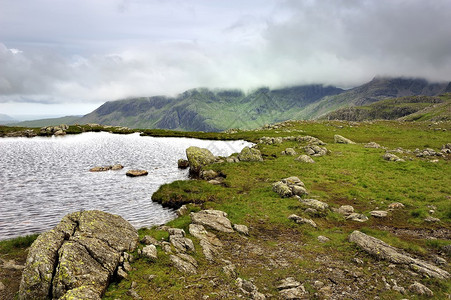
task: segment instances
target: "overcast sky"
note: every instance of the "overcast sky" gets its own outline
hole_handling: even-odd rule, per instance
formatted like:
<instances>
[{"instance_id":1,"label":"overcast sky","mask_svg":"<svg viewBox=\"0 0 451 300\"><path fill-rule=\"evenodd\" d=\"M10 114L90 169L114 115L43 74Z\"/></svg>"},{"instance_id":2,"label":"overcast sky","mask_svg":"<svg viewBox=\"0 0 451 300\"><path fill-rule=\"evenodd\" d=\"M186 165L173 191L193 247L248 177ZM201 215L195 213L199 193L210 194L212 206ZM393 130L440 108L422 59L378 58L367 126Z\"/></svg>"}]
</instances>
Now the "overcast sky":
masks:
<instances>
[{"instance_id":1,"label":"overcast sky","mask_svg":"<svg viewBox=\"0 0 451 300\"><path fill-rule=\"evenodd\" d=\"M193 0L0 0L0 113L13 115L22 114L86 114L106 101L135 96L174 95L194 87L227 88L240 88L246 91L262 86L277 87L299 84L320 83L346 87L359 85L370 80L375 76L399 76L422 77L435 81L451 81L451 0L445 0L342 0L279 1L273 0Z\"/></svg>"}]
</instances>

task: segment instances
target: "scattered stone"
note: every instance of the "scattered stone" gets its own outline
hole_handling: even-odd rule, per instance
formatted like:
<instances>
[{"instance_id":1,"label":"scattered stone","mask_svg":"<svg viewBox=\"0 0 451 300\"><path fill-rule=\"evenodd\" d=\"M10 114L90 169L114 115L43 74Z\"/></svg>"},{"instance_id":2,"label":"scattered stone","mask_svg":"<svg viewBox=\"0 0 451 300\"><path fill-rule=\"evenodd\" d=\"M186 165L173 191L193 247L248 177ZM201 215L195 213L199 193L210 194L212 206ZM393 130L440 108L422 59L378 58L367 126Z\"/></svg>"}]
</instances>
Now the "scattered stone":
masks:
<instances>
[{"instance_id":1,"label":"scattered stone","mask_svg":"<svg viewBox=\"0 0 451 300\"><path fill-rule=\"evenodd\" d=\"M230 263L223 267L223 271L227 277L228 276L230 278L236 278L236 267L235 265Z\"/></svg>"},{"instance_id":2,"label":"scattered stone","mask_svg":"<svg viewBox=\"0 0 451 300\"><path fill-rule=\"evenodd\" d=\"M395 286L392 287L392 290L396 291L402 294L406 294L406 289L403 287L395 285Z\"/></svg>"},{"instance_id":3,"label":"scattered stone","mask_svg":"<svg viewBox=\"0 0 451 300\"><path fill-rule=\"evenodd\" d=\"M227 217L227 215L225 212L217 210L203 210L196 213L191 213L192 224L199 224L217 231L229 233L234 232L230 221Z\"/></svg>"},{"instance_id":4,"label":"scattered stone","mask_svg":"<svg viewBox=\"0 0 451 300\"><path fill-rule=\"evenodd\" d=\"M308 195L308 193L304 186L295 185L291 186L292 195L301 196Z\"/></svg>"},{"instance_id":5,"label":"scattered stone","mask_svg":"<svg viewBox=\"0 0 451 300\"><path fill-rule=\"evenodd\" d=\"M124 168L124 166L120 164L113 164L115 165L111 166L111 170L120 170Z\"/></svg>"},{"instance_id":6,"label":"scattered stone","mask_svg":"<svg viewBox=\"0 0 451 300\"><path fill-rule=\"evenodd\" d=\"M178 215L179 217L187 214L188 213L188 209L186 205L182 205L179 209L176 210L177 217Z\"/></svg>"},{"instance_id":7,"label":"scattered stone","mask_svg":"<svg viewBox=\"0 0 451 300\"><path fill-rule=\"evenodd\" d=\"M218 177L218 173L216 171L212 170L202 170L200 174L200 177L205 180L211 180L217 177Z\"/></svg>"},{"instance_id":8,"label":"scattered stone","mask_svg":"<svg viewBox=\"0 0 451 300\"><path fill-rule=\"evenodd\" d=\"M145 235L141 240L140 242L143 244L148 245L159 245L159 242L154 238L148 235Z\"/></svg>"},{"instance_id":9,"label":"scattered stone","mask_svg":"<svg viewBox=\"0 0 451 300\"><path fill-rule=\"evenodd\" d=\"M25 266L16 264L17 263L13 260L7 260L9 261L5 261L2 266L3 269L16 270L22 270L26 267Z\"/></svg>"},{"instance_id":10,"label":"scattered stone","mask_svg":"<svg viewBox=\"0 0 451 300\"><path fill-rule=\"evenodd\" d=\"M326 242L330 241L330 239L324 236L321 235L317 237L317 240L322 243L326 243Z\"/></svg>"},{"instance_id":11,"label":"scattered stone","mask_svg":"<svg viewBox=\"0 0 451 300\"><path fill-rule=\"evenodd\" d=\"M371 211L370 214L371 216L379 218L383 218L387 216L389 212L380 210L374 210L376 211Z\"/></svg>"},{"instance_id":12,"label":"scattered stone","mask_svg":"<svg viewBox=\"0 0 451 300\"><path fill-rule=\"evenodd\" d=\"M435 263L439 265L446 265L447 263L448 262L444 259L438 256L435 256L434 259L434 263Z\"/></svg>"},{"instance_id":13,"label":"scattered stone","mask_svg":"<svg viewBox=\"0 0 451 300\"><path fill-rule=\"evenodd\" d=\"M181 169L185 169L189 167L189 161L184 159L179 159L177 163L178 164L178 168Z\"/></svg>"},{"instance_id":14,"label":"scattered stone","mask_svg":"<svg viewBox=\"0 0 451 300\"><path fill-rule=\"evenodd\" d=\"M133 177L144 176L148 175L148 171L144 170L130 170L126 172L126 176Z\"/></svg>"},{"instance_id":15,"label":"scattered stone","mask_svg":"<svg viewBox=\"0 0 451 300\"><path fill-rule=\"evenodd\" d=\"M167 230L170 235L184 237L186 235L184 230L179 228L168 228Z\"/></svg>"},{"instance_id":16,"label":"scattered stone","mask_svg":"<svg viewBox=\"0 0 451 300\"><path fill-rule=\"evenodd\" d=\"M351 140L344 137L340 135L334 135L334 141L335 143L348 144L355 144L355 142L351 141Z\"/></svg>"},{"instance_id":17,"label":"scattered stone","mask_svg":"<svg viewBox=\"0 0 451 300\"><path fill-rule=\"evenodd\" d=\"M247 295L251 295L252 299L256 300L265 299L266 299L265 295L259 293L257 288L251 281L245 280L241 278L237 278L236 281L236 283L240 290Z\"/></svg>"},{"instance_id":18,"label":"scattered stone","mask_svg":"<svg viewBox=\"0 0 451 300\"><path fill-rule=\"evenodd\" d=\"M142 300L142 297L133 289L131 289L127 291L127 294L135 300Z\"/></svg>"},{"instance_id":19,"label":"scattered stone","mask_svg":"<svg viewBox=\"0 0 451 300\"><path fill-rule=\"evenodd\" d=\"M295 160L306 163L315 163L315 162L310 156L303 154L305 155L301 155L295 159Z\"/></svg>"},{"instance_id":20,"label":"scattered stone","mask_svg":"<svg viewBox=\"0 0 451 300\"><path fill-rule=\"evenodd\" d=\"M319 214L318 210L314 209L314 208L309 207L303 211L311 216L317 216Z\"/></svg>"},{"instance_id":21,"label":"scattered stone","mask_svg":"<svg viewBox=\"0 0 451 300\"><path fill-rule=\"evenodd\" d=\"M321 281L316 280L314 283L314 287L317 289L322 289L320 288L324 287L325 284Z\"/></svg>"},{"instance_id":22,"label":"scattered stone","mask_svg":"<svg viewBox=\"0 0 451 300\"><path fill-rule=\"evenodd\" d=\"M151 281L156 278L156 275L152 274L148 276L148 281Z\"/></svg>"},{"instance_id":23,"label":"scattered stone","mask_svg":"<svg viewBox=\"0 0 451 300\"><path fill-rule=\"evenodd\" d=\"M235 163L239 162L239 159L235 156L230 156L226 158L226 162L229 163Z\"/></svg>"},{"instance_id":24,"label":"scattered stone","mask_svg":"<svg viewBox=\"0 0 451 300\"><path fill-rule=\"evenodd\" d=\"M429 216L425 218L424 221L432 223L437 223L441 221L439 218L436 218L434 217Z\"/></svg>"},{"instance_id":25,"label":"scattered stone","mask_svg":"<svg viewBox=\"0 0 451 300\"><path fill-rule=\"evenodd\" d=\"M246 235L248 236L249 234L249 230L247 226L246 225L234 224L233 227L234 230L241 234Z\"/></svg>"},{"instance_id":26,"label":"scattered stone","mask_svg":"<svg viewBox=\"0 0 451 300\"><path fill-rule=\"evenodd\" d=\"M0 291L6 290L4 289L6 288L5 285L3 284L4 283L0 281Z\"/></svg>"},{"instance_id":27,"label":"scattered stone","mask_svg":"<svg viewBox=\"0 0 451 300\"><path fill-rule=\"evenodd\" d=\"M300 202L305 205L313 208L319 210L323 211L328 209L329 207L330 206L326 203L315 199L299 199Z\"/></svg>"},{"instance_id":28,"label":"scattered stone","mask_svg":"<svg viewBox=\"0 0 451 300\"><path fill-rule=\"evenodd\" d=\"M197 267L198 265L196 260L192 257L186 254L179 253L175 255L170 255L170 260L172 263L180 272L190 274L196 274L197 272Z\"/></svg>"},{"instance_id":29,"label":"scattered stone","mask_svg":"<svg viewBox=\"0 0 451 300\"><path fill-rule=\"evenodd\" d=\"M407 265L415 271L421 273L425 274L428 276L441 279L446 279L450 277L449 273L433 265L421 260L413 258L406 254L401 253L397 248L391 246L380 240L356 230L350 234L349 241L357 244L361 248L368 253L379 259L386 260L396 264L402 264Z\"/></svg>"},{"instance_id":30,"label":"scattered stone","mask_svg":"<svg viewBox=\"0 0 451 300\"><path fill-rule=\"evenodd\" d=\"M318 157L326 155L328 152L328 151L325 147L321 147L317 145L309 145L305 147L304 148L304 152L305 150L306 154L311 156Z\"/></svg>"},{"instance_id":31,"label":"scattered stone","mask_svg":"<svg viewBox=\"0 0 451 300\"><path fill-rule=\"evenodd\" d=\"M117 271L117 273L118 277L122 279L126 279L128 277L128 273L124 270L122 266L120 266Z\"/></svg>"},{"instance_id":32,"label":"scattered stone","mask_svg":"<svg viewBox=\"0 0 451 300\"><path fill-rule=\"evenodd\" d=\"M284 183L280 181L275 183L272 186L272 190L278 194L283 198L290 197L293 195L291 188L286 184L284 184Z\"/></svg>"},{"instance_id":33,"label":"scattered stone","mask_svg":"<svg viewBox=\"0 0 451 300\"><path fill-rule=\"evenodd\" d=\"M308 194L304 184L298 177L293 176L281 180L281 181L274 183L273 184L273 191L277 193L282 197L290 197L294 195L302 196Z\"/></svg>"},{"instance_id":34,"label":"scattered stone","mask_svg":"<svg viewBox=\"0 0 451 300\"><path fill-rule=\"evenodd\" d=\"M349 216L350 214L354 213L354 209L353 206L349 205L343 205L338 209L338 213L344 216Z\"/></svg>"},{"instance_id":35,"label":"scattered stone","mask_svg":"<svg viewBox=\"0 0 451 300\"><path fill-rule=\"evenodd\" d=\"M187 251L195 251L194 245L191 239L178 235L170 235L169 240L170 242L175 248L178 252L182 252L183 253Z\"/></svg>"},{"instance_id":36,"label":"scattered stone","mask_svg":"<svg viewBox=\"0 0 451 300\"><path fill-rule=\"evenodd\" d=\"M315 145L325 145L327 144L317 138L310 136L299 136L294 139L299 142L307 142L308 144Z\"/></svg>"},{"instance_id":37,"label":"scattered stone","mask_svg":"<svg viewBox=\"0 0 451 300\"><path fill-rule=\"evenodd\" d=\"M431 297L435 294L428 288L422 284L418 282L414 282L413 284L409 286L409 290L414 293L420 295L425 295Z\"/></svg>"},{"instance_id":38,"label":"scattered stone","mask_svg":"<svg viewBox=\"0 0 451 300\"><path fill-rule=\"evenodd\" d=\"M400 162L404 162L405 160L400 158L394 154L390 153L386 153L383 155L383 159L389 161Z\"/></svg>"},{"instance_id":39,"label":"scattered stone","mask_svg":"<svg viewBox=\"0 0 451 300\"><path fill-rule=\"evenodd\" d=\"M293 214L288 217L288 218L294 221L299 224L308 224L315 228L317 228L317 225L313 220L301 217L297 215Z\"/></svg>"},{"instance_id":40,"label":"scattered stone","mask_svg":"<svg viewBox=\"0 0 451 300\"><path fill-rule=\"evenodd\" d=\"M246 147L244 147L238 156L238 159L241 161L246 161L250 162L255 161L263 161L263 159L261 153L258 149Z\"/></svg>"},{"instance_id":41,"label":"scattered stone","mask_svg":"<svg viewBox=\"0 0 451 300\"><path fill-rule=\"evenodd\" d=\"M46 299L51 295L55 298L67 297L77 295L78 299L99 299L108 285L109 280L118 268L121 254L126 251L133 251L136 247L138 240L137 230L121 217L99 211L83 211L66 215L54 229L40 235L30 247L26 265L22 275L19 294L19 299Z\"/></svg>"},{"instance_id":42,"label":"scattered stone","mask_svg":"<svg viewBox=\"0 0 451 300\"><path fill-rule=\"evenodd\" d=\"M214 180L209 180L208 183L215 185L221 185L222 183L223 182L216 179L212 179Z\"/></svg>"},{"instance_id":43,"label":"scattered stone","mask_svg":"<svg viewBox=\"0 0 451 300\"><path fill-rule=\"evenodd\" d=\"M189 224L189 230L190 234L200 240L200 245L207 260L212 261L214 260L214 255L218 254L223 245L216 235L212 233L205 230L204 226L197 224Z\"/></svg>"},{"instance_id":44,"label":"scattered stone","mask_svg":"<svg viewBox=\"0 0 451 300\"><path fill-rule=\"evenodd\" d=\"M216 161L216 158L208 149L192 146L186 149L186 155L188 159L190 171L191 174L198 176L203 166L210 164Z\"/></svg>"},{"instance_id":45,"label":"scattered stone","mask_svg":"<svg viewBox=\"0 0 451 300\"><path fill-rule=\"evenodd\" d=\"M352 213L345 217L346 220L348 220L360 222L364 222L368 221L368 217L366 215L357 213Z\"/></svg>"},{"instance_id":46,"label":"scattered stone","mask_svg":"<svg viewBox=\"0 0 451 300\"><path fill-rule=\"evenodd\" d=\"M89 170L91 172L102 172L106 171L111 170L112 167L110 166L96 166L98 167L94 167Z\"/></svg>"},{"instance_id":47,"label":"scattered stone","mask_svg":"<svg viewBox=\"0 0 451 300\"><path fill-rule=\"evenodd\" d=\"M368 148L375 148L377 149L382 147L378 144L374 142L370 142L368 143L363 147Z\"/></svg>"},{"instance_id":48,"label":"scattered stone","mask_svg":"<svg viewBox=\"0 0 451 300\"><path fill-rule=\"evenodd\" d=\"M304 299L305 295L306 295L306 291L303 285L292 277L288 277L288 278L282 280L280 284L277 287L278 290L282 299Z\"/></svg>"},{"instance_id":49,"label":"scattered stone","mask_svg":"<svg viewBox=\"0 0 451 300\"><path fill-rule=\"evenodd\" d=\"M297 155L297 152L292 148L286 148L283 152L282 150L282 155L286 155L293 156Z\"/></svg>"},{"instance_id":50,"label":"scattered stone","mask_svg":"<svg viewBox=\"0 0 451 300\"><path fill-rule=\"evenodd\" d=\"M388 205L389 210L390 209L400 209L405 207L402 203L398 202L395 202Z\"/></svg>"},{"instance_id":51,"label":"scattered stone","mask_svg":"<svg viewBox=\"0 0 451 300\"><path fill-rule=\"evenodd\" d=\"M364 262L362 259L358 258L353 258L352 261L357 264L361 265L365 263Z\"/></svg>"}]
</instances>

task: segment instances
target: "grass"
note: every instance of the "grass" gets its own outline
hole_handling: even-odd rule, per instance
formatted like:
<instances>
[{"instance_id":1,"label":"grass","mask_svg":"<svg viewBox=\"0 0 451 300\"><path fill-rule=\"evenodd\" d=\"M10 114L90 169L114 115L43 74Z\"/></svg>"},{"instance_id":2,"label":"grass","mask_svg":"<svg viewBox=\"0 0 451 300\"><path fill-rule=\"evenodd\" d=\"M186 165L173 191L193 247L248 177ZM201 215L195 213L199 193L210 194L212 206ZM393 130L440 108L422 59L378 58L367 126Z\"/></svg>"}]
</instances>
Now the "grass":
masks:
<instances>
[{"instance_id":1,"label":"grass","mask_svg":"<svg viewBox=\"0 0 451 300\"><path fill-rule=\"evenodd\" d=\"M21 237L18 237L1 241L0 242L0 254L6 254L13 255L17 253L22 251L30 246L38 236L38 234L32 234L34 235L29 235Z\"/></svg>"}]
</instances>

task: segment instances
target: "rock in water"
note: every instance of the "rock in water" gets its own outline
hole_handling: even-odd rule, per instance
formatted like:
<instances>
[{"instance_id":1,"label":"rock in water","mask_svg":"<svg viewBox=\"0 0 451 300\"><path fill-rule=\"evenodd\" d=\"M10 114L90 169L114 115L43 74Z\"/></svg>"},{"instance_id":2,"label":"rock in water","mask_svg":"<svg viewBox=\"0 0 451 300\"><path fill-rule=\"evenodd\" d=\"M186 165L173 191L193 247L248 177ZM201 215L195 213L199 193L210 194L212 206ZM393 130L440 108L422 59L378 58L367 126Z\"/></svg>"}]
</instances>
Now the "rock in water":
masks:
<instances>
[{"instance_id":1,"label":"rock in water","mask_svg":"<svg viewBox=\"0 0 451 300\"><path fill-rule=\"evenodd\" d=\"M260 151L257 149L246 147L244 147L238 156L238 159L241 161L263 161L263 159Z\"/></svg>"},{"instance_id":2,"label":"rock in water","mask_svg":"<svg viewBox=\"0 0 451 300\"><path fill-rule=\"evenodd\" d=\"M39 236L30 248L20 286L19 299L52 299L76 297L74 299L100 299L108 284L109 280L116 270L119 264L121 255L124 251L131 251L136 248L138 237L137 231L126 221L122 217L99 211L84 211L66 215L55 228Z\"/></svg>"},{"instance_id":3,"label":"rock in water","mask_svg":"<svg viewBox=\"0 0 451 300\"><path fill-rule=\"evenodd\" d=\"M144 176L148 175L148 171L144 170L129 170L128 172L127 170L126 176L133 177Z\"/></svg>"},{"instance_id":4,"label":"rock in water","mask_svg":"<svg viewBox=\"0 0 451 300\"><path fill-rule=\"evenodd\" d=\"M348 144L355 144L355 142L351 141L351 140L340 135L334 135L334 141L335 143Z\"/></svg>"},{"instance_id":5,"label":"rock in water","mask_svg":"<svg viewBox=\"0 0 451 300\"><path fill-rule=\"evenodd\" d=\"M190 173L194 175L199 175L201 170L204 165L210 164L216 161L216 158L208 149L192 146L186 149L186 155L188 159L190 169Z\"/></svg>"},{"instance_id":6,"label":"rock in water","mask_svg":"<svg viewBox=\"0 0 451 300\"><path fill-rule=\"evenodd\" d=\"M178 162L178 168L183 169L185 169L189 167L189 163L188 160L183 159L179 159Z\"/></svg>"}]
</instances>

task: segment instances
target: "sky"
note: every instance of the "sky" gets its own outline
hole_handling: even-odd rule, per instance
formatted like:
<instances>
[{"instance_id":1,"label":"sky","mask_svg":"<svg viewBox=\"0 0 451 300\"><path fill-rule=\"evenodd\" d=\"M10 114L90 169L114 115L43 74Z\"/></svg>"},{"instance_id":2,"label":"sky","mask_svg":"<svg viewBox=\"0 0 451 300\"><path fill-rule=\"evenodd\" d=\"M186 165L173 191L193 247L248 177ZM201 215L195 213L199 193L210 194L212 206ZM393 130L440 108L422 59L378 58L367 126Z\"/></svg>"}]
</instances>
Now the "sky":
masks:
<instances>
[{"instance_id":1,"label":"sky","mask_svg":"<svg viewBox=\"0 0 451 300\"><path fill-rule=\"evenodd\" d=\"M0 0L0 114L16 115L80 115L88 113L107 101L132 97L162 95L174 96L188 89L200 87L215 88L239 88L247 92L262 86L274 88L302 84L316 83L348 88L368 82L375 76L390 76L421 77L433 81L451 81L451 1L447 0L278 0L63 0Z\"/></svg>"}]
</instances>

